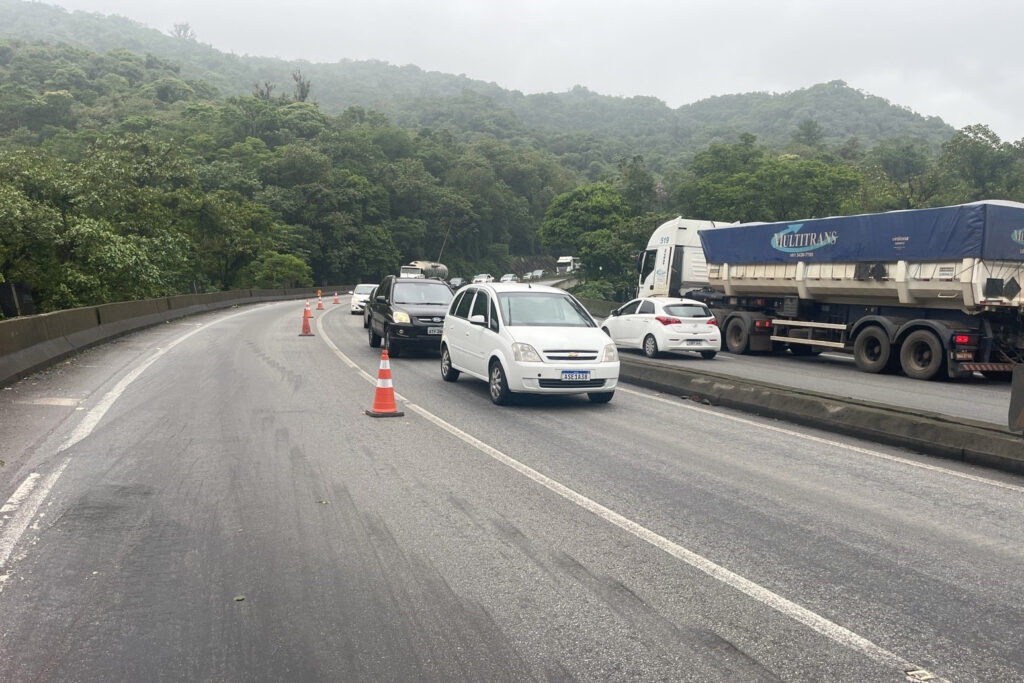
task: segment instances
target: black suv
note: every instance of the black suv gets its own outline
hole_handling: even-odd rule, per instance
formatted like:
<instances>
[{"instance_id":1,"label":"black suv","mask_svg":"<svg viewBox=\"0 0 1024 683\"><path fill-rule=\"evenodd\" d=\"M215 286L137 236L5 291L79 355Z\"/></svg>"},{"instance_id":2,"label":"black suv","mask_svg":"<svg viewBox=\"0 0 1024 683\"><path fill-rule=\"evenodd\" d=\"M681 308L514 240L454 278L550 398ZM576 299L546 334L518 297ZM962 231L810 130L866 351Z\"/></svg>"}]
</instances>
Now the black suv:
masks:
<instances>
[{"instance_id":1,"label":"black suv","mask_svg":"<svg viewBox=\"0 0 1024 683\"><path fill-rule=\"evenodd\" d=\"M371 300L367 302L369 312L368 340L370 347L377 348L383 342L391 357L398 357L403 349L412 346L439 351L444 319L453 294L448 285L441 280L424 278L405 278L389 275L383 279Z\"/></svg>"}]
</instances>

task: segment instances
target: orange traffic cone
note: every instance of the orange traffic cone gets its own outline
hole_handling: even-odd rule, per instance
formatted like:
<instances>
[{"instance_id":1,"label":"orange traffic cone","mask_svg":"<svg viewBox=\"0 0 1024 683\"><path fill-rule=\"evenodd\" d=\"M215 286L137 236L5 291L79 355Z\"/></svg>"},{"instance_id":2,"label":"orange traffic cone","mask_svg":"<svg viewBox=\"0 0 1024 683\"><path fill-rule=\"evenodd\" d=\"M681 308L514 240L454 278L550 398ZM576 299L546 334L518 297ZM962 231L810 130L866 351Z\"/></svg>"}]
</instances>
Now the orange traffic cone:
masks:
<instances>
[{"instance_id":1,"label":"orange traffic cone","mask_svg":"<svg viewBox=\"0 0 1024 683\"><path fill-rule=\"evenodd\" d=\"M325 310L323 303L322 298L319 294L318 297L318 301L317 310Z\"/></svg>"},{"instance_id":2,"label":"orange traffic cone","mask_svg":"<svg viewBox=\"0 0 1024 683\"><path fill-rule=\"evenodd\" d=\"M303 318L302 328L299 336L314 336L310 327L310 319L313 317L309 302L307 299L305 306Z\"/></svg>"},{"instance_id":3,"label":"orange traffic cone","mask_svg":"<svg viewBox=\"0 0 1024 683\"><path fill-rule=\"evenodd\" d=\"M338 304L340 303L337 292L335 292L333 300L333 304L337 305Z\"/></svg>"},{"instance_id":4,"label":"orange traffic cone","mask_svg":"<svg viewBox=\"0 0 1024 683\"><path fill-rule=\"evenodd\" d=\"M382 353L373 407L370 411L364 411L366 415L373 417L396 417L403 416L404 412L397 410L392 383L388 351L384 349Z\"/></svg>"}]
</instances>

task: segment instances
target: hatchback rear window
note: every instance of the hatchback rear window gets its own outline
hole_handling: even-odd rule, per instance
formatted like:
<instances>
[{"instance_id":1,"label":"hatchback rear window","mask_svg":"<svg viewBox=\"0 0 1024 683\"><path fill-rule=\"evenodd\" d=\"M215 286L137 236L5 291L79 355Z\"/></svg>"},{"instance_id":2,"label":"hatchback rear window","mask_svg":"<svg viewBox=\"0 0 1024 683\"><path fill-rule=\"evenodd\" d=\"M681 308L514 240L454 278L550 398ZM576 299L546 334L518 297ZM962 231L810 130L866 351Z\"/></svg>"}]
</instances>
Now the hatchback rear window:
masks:
<instances>
[{"instance_id":1,"label":"hatchback rear window","mask_svg":"<svg viewBox=\"0 0 1024 683\"><path fill-rule=\"evenodd\" d=\"M708 318L713 316L707 306L691 304L671 304L665 306L664 310L666 314L682 318Z\"/></svg>"}]
</instances>

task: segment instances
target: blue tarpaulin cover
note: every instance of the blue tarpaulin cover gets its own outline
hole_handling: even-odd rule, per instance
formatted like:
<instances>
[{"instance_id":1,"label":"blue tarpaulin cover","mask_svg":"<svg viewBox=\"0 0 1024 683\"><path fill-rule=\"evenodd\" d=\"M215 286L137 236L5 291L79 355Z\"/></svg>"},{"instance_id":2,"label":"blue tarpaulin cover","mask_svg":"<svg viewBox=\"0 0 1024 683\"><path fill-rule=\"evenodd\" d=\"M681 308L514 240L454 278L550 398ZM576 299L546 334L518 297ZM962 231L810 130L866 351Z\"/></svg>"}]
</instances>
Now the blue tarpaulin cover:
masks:
<instances>
[{"instance_id":1,"label":"blue tarpaulin cover","mask_svg":"<svg viewBox=\"0 0 1024 683\"><path fill-rule=\"evenodd\" d=\"M1024 204L1001 201L985 201L948 207L771 223L755 223L723 228L704 230L699 233L707 263L757 263L794 261L833 262L951 261L971 257L992 260L1024 261Z\"/></svg>"}]
</instances>

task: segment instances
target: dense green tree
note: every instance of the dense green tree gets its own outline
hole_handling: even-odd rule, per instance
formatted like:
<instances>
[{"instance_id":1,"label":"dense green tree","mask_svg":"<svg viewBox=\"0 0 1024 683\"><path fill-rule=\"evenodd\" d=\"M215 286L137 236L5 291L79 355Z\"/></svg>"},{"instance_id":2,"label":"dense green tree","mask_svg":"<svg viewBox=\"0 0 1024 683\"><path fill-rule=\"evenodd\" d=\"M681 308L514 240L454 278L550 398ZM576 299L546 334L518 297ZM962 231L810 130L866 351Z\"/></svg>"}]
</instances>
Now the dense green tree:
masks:
<instances>
[{"instance_id":1,"label":"dense green tree","mask_svg":"<svg viewBox=\"0 0 1024 683\"><path fill-rule=\"evenodd\" d=\"M579 250L583 234L605 229L610 231L629 216L629 210L615 186L605 183L599 183L583 186L555 197L544 217L539 233L543 244L553 251L561 253L574 253Z\"/></svg>"}]
</instances>

